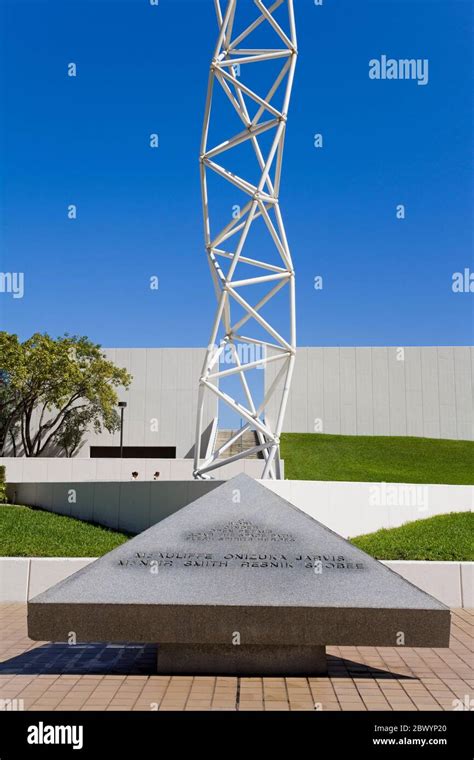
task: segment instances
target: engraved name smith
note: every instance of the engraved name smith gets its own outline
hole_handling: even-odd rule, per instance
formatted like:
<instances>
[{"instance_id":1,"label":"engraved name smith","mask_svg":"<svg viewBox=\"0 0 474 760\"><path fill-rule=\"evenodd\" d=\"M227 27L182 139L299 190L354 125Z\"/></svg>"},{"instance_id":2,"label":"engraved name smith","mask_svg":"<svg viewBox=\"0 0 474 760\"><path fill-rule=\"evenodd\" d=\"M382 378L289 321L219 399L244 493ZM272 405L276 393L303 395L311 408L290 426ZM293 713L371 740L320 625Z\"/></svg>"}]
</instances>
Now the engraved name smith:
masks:
<instances>
[{"instance_id":1,"label":"engraved name smith","mask_svg":"<svg viewBox=\"0 0 474 760\"><path fill-rule=\"evenodd\" d=\"M119 565L127 567L150 567L154 566L169 567L190 567L194 568L211 567L274 568L285 568L289 569L301 567L308 569L313 569L318 565L327 570L360 570L365 566L360 562L349 561L343 555L319 554L311 555L307 554L225 553L205 552L157 551L148 553L138 552L129 558L119 560Z\"/></svg>"},{"instance_id":2,"label":"engraved name smith","mask_svg":"<svg viewBox=\"0 0 474 760\"><path fill-rule=\"evenodd\" d=\"M195 543L213 543L226 541L230 544L242 542L265 545L269 543L285 545L282 552L268 551L266 546L255 552L231 550L230 545L228 551L189 551L170 548L165 550L149 552L136 552L132 557L119 560L119 565L124 567L205 568L225 568L296 569L301 568L314 570L317 566L322 570L360 570L364 568L363 563L349 560L343 555L320 553L309 554L302 552L288 551L296 540L292 533L258 525L247 520L240 519L199 531L186 532L183 536L184 542Z\"/></svg>"}]
</instances>

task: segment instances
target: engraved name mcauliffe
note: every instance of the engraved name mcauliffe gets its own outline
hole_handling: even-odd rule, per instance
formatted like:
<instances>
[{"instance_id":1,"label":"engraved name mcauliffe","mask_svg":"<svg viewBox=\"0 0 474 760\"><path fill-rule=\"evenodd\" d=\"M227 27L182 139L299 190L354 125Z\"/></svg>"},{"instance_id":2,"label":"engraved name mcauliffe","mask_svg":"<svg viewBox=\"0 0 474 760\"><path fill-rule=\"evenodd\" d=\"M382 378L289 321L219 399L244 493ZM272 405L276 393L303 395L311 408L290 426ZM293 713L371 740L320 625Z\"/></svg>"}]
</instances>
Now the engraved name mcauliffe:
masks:
<instances>
[{"instance_id":1,"label":"engraved name mcauliffe","mask_svg":"<svg viewBox=\"0 0 474 760\"><path fill-rule=\"evenodd\" d=\"M294 555L258 553L229 553L218 555L214 553L205 552L157 551L155 552L137 552L130 558L119 560L119 565L130 567L149 567L151 562L160 566L177 567L227 567L232 566L266 568L290 568L297 567L314 568L317 563L321 563L324 569L363 569L363 564L359 562L348 561L343 555L333 555L329 554L313 555L298 554Z\"/></svg>"}]
</instances>

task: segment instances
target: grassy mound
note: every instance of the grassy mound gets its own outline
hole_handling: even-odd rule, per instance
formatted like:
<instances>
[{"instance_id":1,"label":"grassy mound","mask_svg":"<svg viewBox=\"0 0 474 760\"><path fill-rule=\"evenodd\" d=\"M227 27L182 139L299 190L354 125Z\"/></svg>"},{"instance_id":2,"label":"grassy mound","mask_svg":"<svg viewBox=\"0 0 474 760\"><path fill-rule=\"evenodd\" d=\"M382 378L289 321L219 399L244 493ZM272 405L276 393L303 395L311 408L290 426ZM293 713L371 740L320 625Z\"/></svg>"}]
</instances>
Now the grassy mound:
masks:
<instances>
[{"instance_id":1,"label":"grassy mound","mask_svg":"<svg viewBox=\"0 0 474 760\"><path fill-rule=\"evenodd\" d=\"M128 540L129 536L109 529L69 517L55 514L43 510L20 506L0 505L0 556L30 557L99 557Z\"/></svg>"},{"instance_id":2,"label":"grassy mound","mask_svg":"<svg viewBox=\"0 0 474 760\"><path fill-rule=\"evenodd\" d=\"M376 559L396 560L468 561L474 561L474 515L470 512L459 512L446 514L407 523L399 527L390 529L382 529L373 533L356 537L350 541Z\"/></svg>"},{"instance_id":3,"label":"grassy mound","mask_svg":"<svg viewBox=\"0 0 474 760\"><path fill-rule=\"evenodd\" d=\"M284 433L281 437L281 453L285 463L285 478L305 480L350 481L377 481L415 483L474 484L474 442L468 441L407 437L351 436L316 434Z\"/></svg>"}]
</instances>

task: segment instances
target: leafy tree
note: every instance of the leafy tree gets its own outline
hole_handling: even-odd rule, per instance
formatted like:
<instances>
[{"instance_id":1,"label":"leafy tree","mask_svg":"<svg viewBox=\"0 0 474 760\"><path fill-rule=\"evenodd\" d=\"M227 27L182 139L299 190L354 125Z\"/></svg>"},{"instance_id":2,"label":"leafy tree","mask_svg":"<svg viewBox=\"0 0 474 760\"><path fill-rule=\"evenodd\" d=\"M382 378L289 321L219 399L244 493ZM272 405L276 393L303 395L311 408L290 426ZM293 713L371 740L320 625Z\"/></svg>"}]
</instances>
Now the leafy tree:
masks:
<instances>
[{"instance_id":1,"label":"leafy tree","mask_svg":"<svg viewBox=\"0 0 474 760\"><path fill-rule=\"evenodd\" d=\"M42 456L51 445L59 445L69 457L76 451L87 428L100 432L104 429L111 433L119 428L120 419L116 409L118 399L116 388L129 386L132 378L125 369L119 368L106 358L100 346L83 337L65 335L54 340L47 334L37 333L22 343L16 335L0 331L0 452L4 451L11 438L19 438L26 456Z\"/></svg>"},{"instance_id":2,"label":"leafy tree","mask_svg":"<svg viewBox=\"0 0 474 760\"><path fill-rule=\"evenodd\" d=\"M13 438L11 441L15 452L16 447L14 435L14 431L19 421L21 405L21 400L14 387L9 381L9 376L19 370L20 346L17 336L2 332L0 332L0 453L3 451L8 439Z\"/></svg>"},{"instance_id":3,"label":"leafy tree","mask_svg":"<svg viewBox=\"0 0 474 760\"><path fill-rule=\"evenodd\" d=\"M7 498L5 478L5 466L0 466L0 504L6 503Z\"/></svg>"},{"instance_id":4,"label":"leafy tree","mask_svg":"<svg viewBox=\"0 0 474 760\"><path fill-rule=\"evenodd\" d=\"M66 418L63 425L59 429L54 438L56 444L65 452L67 457L72 457L82 443L83 437L89 426L94 423L95 413L96 413L95 406L91 405L90 407L83 409L73 408Z\"/></svg>"}]
</instances>

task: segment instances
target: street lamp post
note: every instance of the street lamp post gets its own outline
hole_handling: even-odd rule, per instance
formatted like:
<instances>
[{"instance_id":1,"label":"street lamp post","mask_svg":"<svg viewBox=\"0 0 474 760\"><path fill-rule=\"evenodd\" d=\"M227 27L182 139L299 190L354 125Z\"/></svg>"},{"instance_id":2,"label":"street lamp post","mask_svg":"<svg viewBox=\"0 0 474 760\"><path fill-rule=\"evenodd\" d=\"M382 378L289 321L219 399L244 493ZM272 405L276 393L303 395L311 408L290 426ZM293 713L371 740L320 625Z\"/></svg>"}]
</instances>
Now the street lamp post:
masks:
<instances>
[{"instance_id":1,"label":"street lamp post","mask_svg":"<svg viewBox=\"0 0 474 760\"><path fill-rule=\"evenodd\" d=\"M127 406L127 402L118 402L118 408L119 406L121 412L120 429L120 458L123 458L123 436L124 410Z\"/></svg>"}]
</instances>

